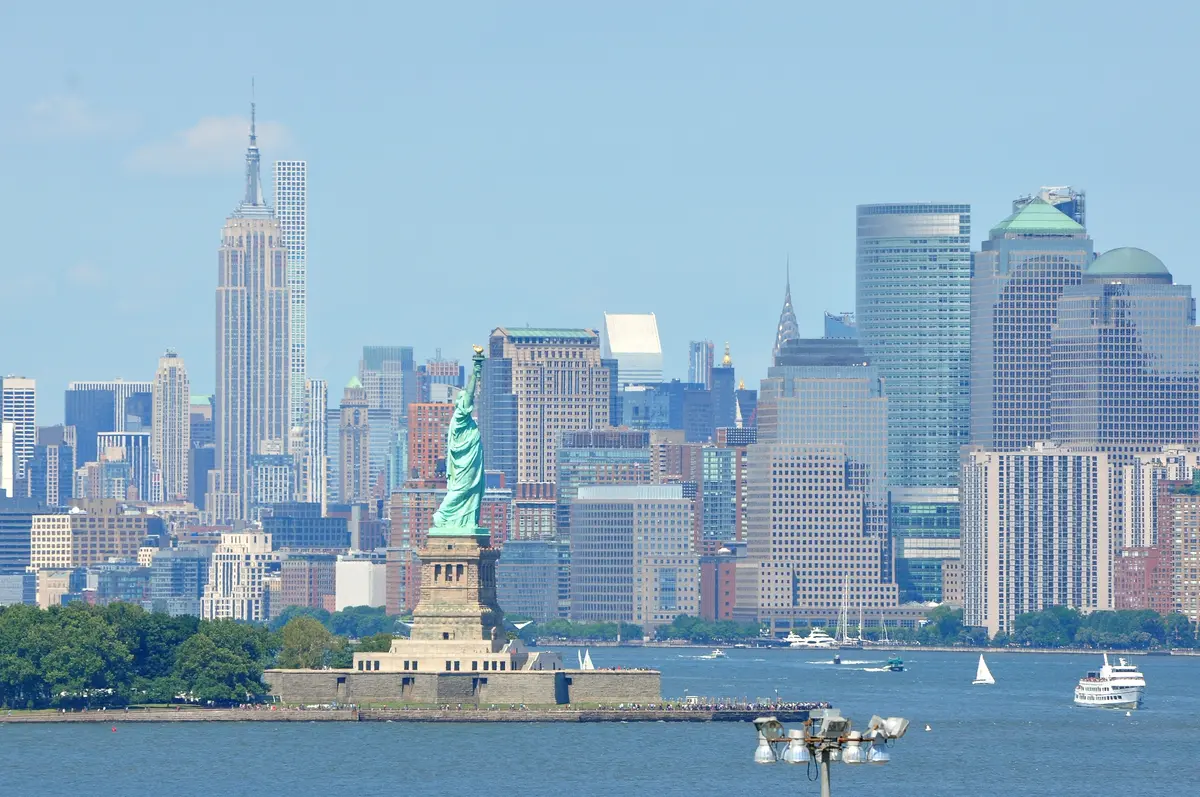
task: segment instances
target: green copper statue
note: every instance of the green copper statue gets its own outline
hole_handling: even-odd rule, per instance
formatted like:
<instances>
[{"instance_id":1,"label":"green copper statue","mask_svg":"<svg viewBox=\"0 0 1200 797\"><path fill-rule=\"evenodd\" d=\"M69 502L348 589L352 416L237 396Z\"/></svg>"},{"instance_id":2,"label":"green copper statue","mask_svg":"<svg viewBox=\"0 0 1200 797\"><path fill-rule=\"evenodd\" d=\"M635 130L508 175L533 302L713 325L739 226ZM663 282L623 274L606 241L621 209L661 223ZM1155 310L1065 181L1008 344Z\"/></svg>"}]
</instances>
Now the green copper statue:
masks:
<instances>
[{"instance_id":1,"label":"green copper statue","mask_svg":"<svg viewBox=\"0 0 1200 797\"><path fill-rule=\"evenodd\" d=\"M449 536L487 534L486 530L479 528L480 508L485 489L482 445L480 431L473 416L475 390L480 377L484 358L482 346L475 346L472 369L465 388L458 394L448 432L446 458L447 493L434 517L434 527L429 531L432 536Z\"/></svg>"}]
</instances>

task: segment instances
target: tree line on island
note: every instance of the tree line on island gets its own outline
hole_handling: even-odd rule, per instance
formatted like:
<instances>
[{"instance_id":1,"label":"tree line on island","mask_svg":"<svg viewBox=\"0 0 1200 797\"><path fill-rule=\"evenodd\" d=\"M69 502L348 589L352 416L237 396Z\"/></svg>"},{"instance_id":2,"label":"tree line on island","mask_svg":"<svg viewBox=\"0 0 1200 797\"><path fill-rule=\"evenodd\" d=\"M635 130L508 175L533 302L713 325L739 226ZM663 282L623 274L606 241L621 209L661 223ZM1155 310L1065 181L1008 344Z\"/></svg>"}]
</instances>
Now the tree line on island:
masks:
<instances>
[{"instance_id":1,"label":"tree line on island","mask_svg":"<svg viewBox=\"0 0 1200 797\"><path fill-rule=\"evenodd\" d=\"M261 677L265 668L349 668L355 652L386 652L396 636L407 635L407 624L377 608L354 607L335 613L292 606L267 625L148 612L132 604L116 603L103 607L75 603L46 610L24 605L0 606L0 709L68 709L173 704L229 705L262 700L268 691ZM942 605L931 610L924 625L916 629L888 628L890 640L922 646L1157 649L1198 647L1194 626L1181 614L1160 615L1152 611L1111 611L1083 613L1060 606L1017 617L1011 634L988 639L985 630L963 626L963 611ZM513 617L522 628L508 632L531 643L591 642L635 641L643 638L643 628L629 623L575 623L560 619L534 625ZM682 616L655 631L656 640L721 645L762 641L760 625ZM861 635L868 640L882 639L882 629L864 628Z\"/></svg>"},{"instance_id":2,"label":"tree line on island","mask_svg":"<svg viewBox=\"0 0 1200 797\"><path fill-rule=\"evenodd\" d=\"M111 707L181 703L225 705L259 701L268 693L262 670L272 667L297 668L350 667L354 651L381 651L389 649L397 622L379 609L360 607L319 617L296 611L270 625L208 620L146 611L138 606L119 602L98 608L79 602L46 610L24 605L0 606L0 709ZM331 627L344 631L345 635L334 634Z\"/></svg>"}]
</instances>

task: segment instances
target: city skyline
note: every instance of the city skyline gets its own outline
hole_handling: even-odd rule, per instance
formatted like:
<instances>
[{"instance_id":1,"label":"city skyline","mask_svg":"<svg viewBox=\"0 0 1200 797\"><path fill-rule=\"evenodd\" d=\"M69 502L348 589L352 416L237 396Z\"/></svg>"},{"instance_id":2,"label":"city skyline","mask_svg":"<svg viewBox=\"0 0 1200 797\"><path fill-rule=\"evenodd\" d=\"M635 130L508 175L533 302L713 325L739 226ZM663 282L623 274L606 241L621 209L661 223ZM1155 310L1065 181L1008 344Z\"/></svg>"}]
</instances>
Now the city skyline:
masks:
<instances>
[{"instance_id":1,"label":"city skyline","mask_svg":"<svg viewBox=\"0 0 1200 797\"><path fill-rule=\"evenodd\" d=\"M300 70L281 51L288 37L265 40L256 32L281 23L303 40L313 22L267 3L238 12L248 21L212 47L171 46L88 14L56 22L54 48L41 9L25 8L0 61L14 73L22 60L41 64L36 79L6 90L14 121L0 132L0 165L24 191L3 207L17 235L4 271L18 289L77 313L94 304L132 309L155 334L114 349L100 337L65 339L56 333L6 354L3 371L37 379L44 397L54 395L71 379L149 378L157 355L170 346L189 362L197 393L213 392L208 308L197 302L138 302L138 292L204 296L211 278L212 219L228 211L229 181L238 172L251 76L258 78L265 164L302 158L308 163L309 375L342 386L363 342L396 340L425 353L466 351L501 322L600 327L603 312L656 312L669 376L686 377L683 347L691 339L729 340L748 384L766 372L761 319L778 313L774 290L742 291L734 308L713 287L736 277L774 286L790 253L794 278L813 282L795 308L803 334L816 334L822 311L852 308L854 205L915 199L969 201L976 217L973 249L989 225L1007 215L1012 198L1051 183L1088 188L1097 251L1142 245L1170 264L1180 284L1198 284L1182 221L1195 214L1194 165L1171 155L1186 148L1189 113L1174 103L1184 79L1171 60L1192 9L1166 23L1151 10L1131 29L1107 14L1037 6L1038 31L982 8L926 16L883 6L865 22L833 8L810 12L767 4L753 20L730 9L702 9L683 18L667 9L637 9L642 25L621 34L628 57L613 70L606 42L625 16L620 9L499 12L482 5L464 21L438 8L383 13L369 31L337 19L329 23L330 54L316 51ZM1062 95L1038 80L1038 58L1066 36L1098 41L1118 36L1127 47L1071 79L1077 101L1105 110L1086 135L1054 148L1025 135L1017 117L961 135L957 126L914 125L920 112L897 98L939 86L942 114L968 114L988 97L1047 118ZM382 314L356 313L357 286L369 279L376 293L425 296L448 269L462 269L480 288L467 313L482 320L471 336L456 340L434 301L408 308L397 325ZM808 79L847 26L854 27L853 58L836 80ZM160 76L95 57L100 40L172 64ZM122 218L135 206L149 233L153 257L126 258ZM63 229L38 210L62 202L88 209ZM948 52L962 54L972 66L949 76L930 68ZM149 11L146 26L186 24L190 11ZM653 308L625 304L624 284L637 284L657 298ZM843 116L839 129L802 123L817 108ZM570 291L535 279L571 263ZM404 36L406 48L358 46L362 38ZM34 302L7 317L12 329L31 328ZM253 67L229 55L252 45L263 55ZM62 420L56 403L45 403L43 422ZM959 167L986 158L986 169Z\"/></svg>"}]
</instances>

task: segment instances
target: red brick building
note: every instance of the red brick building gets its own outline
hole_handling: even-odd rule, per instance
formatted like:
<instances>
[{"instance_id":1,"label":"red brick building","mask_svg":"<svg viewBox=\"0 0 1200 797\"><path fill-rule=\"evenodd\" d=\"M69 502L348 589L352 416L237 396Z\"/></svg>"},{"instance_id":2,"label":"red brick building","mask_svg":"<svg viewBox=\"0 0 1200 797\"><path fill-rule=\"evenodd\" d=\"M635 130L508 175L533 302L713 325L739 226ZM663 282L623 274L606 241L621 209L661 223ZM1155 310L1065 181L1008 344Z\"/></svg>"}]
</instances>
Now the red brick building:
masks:
<instances>
[{"instance_id":1,"label":"red brick building","mask_svg":"<svg viewBox=\"0 0 1200 797\"><path fill-rule=\"evenodd\" d=\"M448 427L454 411L454 405L447 403L414 403L409 405L408 426L408 475L410 479L425 481L445 478L445 462Z\"/></svg>"}]
</instances>

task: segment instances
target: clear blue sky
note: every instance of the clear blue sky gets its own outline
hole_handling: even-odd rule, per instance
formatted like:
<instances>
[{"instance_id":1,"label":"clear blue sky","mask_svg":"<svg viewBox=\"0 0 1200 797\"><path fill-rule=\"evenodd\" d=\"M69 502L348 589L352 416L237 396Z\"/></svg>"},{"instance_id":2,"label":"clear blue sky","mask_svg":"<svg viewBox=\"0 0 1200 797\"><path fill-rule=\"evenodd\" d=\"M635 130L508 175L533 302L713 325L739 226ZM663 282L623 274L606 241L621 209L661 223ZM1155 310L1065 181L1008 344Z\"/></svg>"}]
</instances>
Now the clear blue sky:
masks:
<instances>
[{"instance_id":1,"label":"clear blue sky","mask_svg":"<svg viewBox=\"0 0 1200 797\"><path fill-rule=\"evenodd\" d=\"M1085 187L1097 250L1135 244L1158 254L1181 282L1196 284L1196 33L1200 15L1192 4L1042 2L840 3L558 2L321 4L293 3L8 3L0 12L0 286L3 292L0 371L39 379L39 423L59 421L68 379L149 378L163 348L175 347L187 361L196 393L213 388L215 256L223 220L239 200L250 77L257 78L264 165L287 156L309 161L309 367L338 388L353 374L362 344L415 344L418 357L465 354L497 324L599 326L602 312L657 312L669 375L686 376L686 343L696 337L731 342L739 376L752 386L765 372L782 297L784 260L790 252L796 309L803 332L819 336L821 312L854 307L854 205L868 202L922 200L971 202L976 241L1008 211L1011 198L1049 183ZM446 291L450 280L464 286L453 303Z\"/></svg>"}]
</instances>

